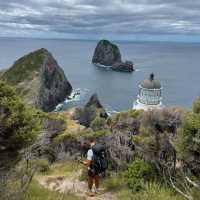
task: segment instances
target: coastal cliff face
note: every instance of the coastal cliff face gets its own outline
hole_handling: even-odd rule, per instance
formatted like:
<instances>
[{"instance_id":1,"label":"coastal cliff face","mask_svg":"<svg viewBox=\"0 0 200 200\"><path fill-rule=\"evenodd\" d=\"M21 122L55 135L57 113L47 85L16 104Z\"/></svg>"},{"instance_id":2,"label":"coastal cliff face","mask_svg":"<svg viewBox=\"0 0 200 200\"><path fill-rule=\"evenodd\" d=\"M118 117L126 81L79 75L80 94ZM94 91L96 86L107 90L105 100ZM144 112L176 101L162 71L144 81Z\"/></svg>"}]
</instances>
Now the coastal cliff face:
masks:
<instances>
[{"instance_id":1,"label":"coastal cliff face","mask_svg":"<svg viewBox=\"0 0 200 200\"><path fill-rule=\"evenodd\" d=\"M107 66L111 66L115 63L117 62L121 62L121 54L119 49L116 45L112 43L107 40L103 40L99 41L95 49L94 55L93 56L92 63L97 64L99 64Z\"/></svg>"},{"instance_id":2,"label":"coastal cliff face","mask_svg":"<svg viewBox=\"0 0 200 200\"><path fill-rule=\"evenodd\" d=\"M24 99L26 103L34 106L45 111L52 111L56 105L64 100L66 96L70 94L72 90L72 86L71 85L65 76L64 72L50 53L46 49L42 48L31 53L17 60L13 65L13 66L3 73L3 74L0 78L10 84L15 86L19 95Z\"/></svg>"}]
</instances>

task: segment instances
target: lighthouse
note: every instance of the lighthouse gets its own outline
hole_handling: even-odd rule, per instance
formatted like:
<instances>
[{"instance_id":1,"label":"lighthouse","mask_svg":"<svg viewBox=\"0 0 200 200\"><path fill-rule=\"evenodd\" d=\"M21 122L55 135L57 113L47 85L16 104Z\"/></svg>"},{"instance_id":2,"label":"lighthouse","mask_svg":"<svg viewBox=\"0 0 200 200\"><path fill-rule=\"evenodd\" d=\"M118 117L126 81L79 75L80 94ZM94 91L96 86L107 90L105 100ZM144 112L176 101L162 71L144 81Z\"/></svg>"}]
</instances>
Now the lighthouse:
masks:
<instances>
[{"instance_id":1,"label":"lighthouse","mask_svg":"<svg viewBox=\"0 0 200 200\"><path fill-rule=\"evenodd\" d=\"M162 87L160 81L155 79L153 72L152 74L150 74L149 78L144 80L144 81L139 84L139 93L136 100L133 105L133 109L141 109L146 110L159 109L163 107L162 100Z\"/></svg>"}]
</instances>

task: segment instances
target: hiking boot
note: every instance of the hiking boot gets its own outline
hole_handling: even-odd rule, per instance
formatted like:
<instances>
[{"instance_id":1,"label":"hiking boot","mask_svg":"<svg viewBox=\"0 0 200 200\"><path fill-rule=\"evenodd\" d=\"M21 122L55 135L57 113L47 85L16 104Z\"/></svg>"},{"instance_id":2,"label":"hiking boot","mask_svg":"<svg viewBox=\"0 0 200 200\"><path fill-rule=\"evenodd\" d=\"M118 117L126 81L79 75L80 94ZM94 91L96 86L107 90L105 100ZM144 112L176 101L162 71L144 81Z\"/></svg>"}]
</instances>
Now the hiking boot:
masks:
<instances>
[{"instance_id":1,"label":"hiking boot","mask_svg":"<svg viewBox=\"0 0 200 200\"><path fill-rule=\"evenodd\" d=\"M95 187L94 189L94 193L97 194L101 193L100 192L99 189Z\"/></svg>"},{"instance_id":2,"label":"hiking boot","mask_svg":"<svg viewBox=\"0 0 200 200\"><path fill-rule=\"evenodd\" d=\"M86 195L92 197L96 195L91 191L93 190L88 189L86 193Z\"/></svg>"}]
</instances>

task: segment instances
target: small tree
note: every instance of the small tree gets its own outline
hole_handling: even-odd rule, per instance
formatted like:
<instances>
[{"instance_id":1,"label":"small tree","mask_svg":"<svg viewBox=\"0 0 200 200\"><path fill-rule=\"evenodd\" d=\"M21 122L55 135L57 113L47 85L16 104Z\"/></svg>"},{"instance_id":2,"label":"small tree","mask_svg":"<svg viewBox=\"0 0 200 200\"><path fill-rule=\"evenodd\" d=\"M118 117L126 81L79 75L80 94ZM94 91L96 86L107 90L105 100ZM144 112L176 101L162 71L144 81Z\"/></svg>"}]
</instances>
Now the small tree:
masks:
<instances>
[{"instance_id":1,"label":"small tree","mask_svg":"<svg viewBox=\"0 0 200 200\"><path fill-rule=\"evenodd\" d=\"M22 101L16 94L15 90L4 82L0 82L0 157L9 162L0 163L0 167L4 166L4 164L8 164L12 159L12 161L16 159L18 155L20 150L26 147L32 143L36 137L40 129L40 116L38 111L32 108L25 105Z\"/></svg>"}]
</instances>

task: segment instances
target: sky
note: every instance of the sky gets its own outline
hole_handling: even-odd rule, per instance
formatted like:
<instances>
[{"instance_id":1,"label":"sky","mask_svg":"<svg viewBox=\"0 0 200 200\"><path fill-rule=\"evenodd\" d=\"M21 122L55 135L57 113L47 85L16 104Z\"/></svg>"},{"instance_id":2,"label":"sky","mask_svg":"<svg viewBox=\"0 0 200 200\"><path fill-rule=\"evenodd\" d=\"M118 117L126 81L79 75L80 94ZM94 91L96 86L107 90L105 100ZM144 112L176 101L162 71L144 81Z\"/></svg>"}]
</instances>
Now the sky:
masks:
<instances>
[{"instance_id":1,"label":"sky","mask_svg":"<svg viewBox=\"0 0 200 200\"><path fill-rule=\"evenodd\" d=\"M200 42L200 0L0 0L0 37L20 37L43 38L87 39L99 39L103 38L115 40L136 40L141 41L145 40L150 41L179 41Z\"/></svg>"}]
</instances>

